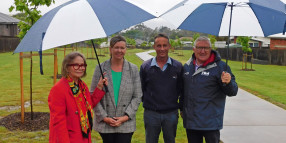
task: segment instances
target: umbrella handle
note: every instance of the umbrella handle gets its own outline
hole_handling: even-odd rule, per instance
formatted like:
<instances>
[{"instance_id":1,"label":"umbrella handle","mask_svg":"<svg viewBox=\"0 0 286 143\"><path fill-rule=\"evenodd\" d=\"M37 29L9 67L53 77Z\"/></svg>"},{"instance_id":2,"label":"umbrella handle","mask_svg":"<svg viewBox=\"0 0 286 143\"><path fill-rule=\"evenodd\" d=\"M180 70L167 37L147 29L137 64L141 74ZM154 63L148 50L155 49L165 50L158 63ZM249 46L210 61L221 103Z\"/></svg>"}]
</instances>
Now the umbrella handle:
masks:
<instances>
[{"instance_id":1,"label":"umbrella handle","mask_svg":"<svg viewBox=\"0 0 286 143\"><path fill-rule=\"evenodd\" d=\"M94 50L98 63L100 70L102 78L103 80L104 78L104 77L101 66L100 65L100 64L97 53L95 47L93 40L91 40L93 48L94 48ZM107 88L106 84L104 84L105 91L106 93L109 92L108 87Z\"/></svg>"}]
</instances>

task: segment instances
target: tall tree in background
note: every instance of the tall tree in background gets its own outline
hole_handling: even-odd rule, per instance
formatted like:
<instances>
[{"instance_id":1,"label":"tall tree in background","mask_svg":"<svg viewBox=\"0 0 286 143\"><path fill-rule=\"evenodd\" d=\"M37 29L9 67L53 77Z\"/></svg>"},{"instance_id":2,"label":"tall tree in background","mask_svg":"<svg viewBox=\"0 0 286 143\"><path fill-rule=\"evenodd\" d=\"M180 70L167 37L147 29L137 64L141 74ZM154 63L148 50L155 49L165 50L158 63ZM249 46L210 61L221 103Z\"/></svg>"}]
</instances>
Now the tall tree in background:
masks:
<instances>
[{"instance_id":1,"label":"tall tree in background","mask_svg":"<svg viewBox=\"0 0 286 143\"><path fill-rule=\"evenodd\" d=\"M18 13L14 15L13 16L13 17L22 21L24 21L26 17L24 13Z\"/></svg>"},{"instance_id":2,"label":"tall tree in background","mask_svg":"<svg viewBox=\"0 0 286 143\"><path fill-rule=\"evenodd\" d=\"M19 15L22 19L20 20L23 20L18 23L18 26L21 30L18 35L18 36L22 40L28 31L32 26L41 16L41 11L37 9L40 6L50 6L53 1L53 3L56 1L52 0L14 0L14 4L9 8L10 13L11 12L14 10L19 12L23 14ZM32 53L31 51L30 64L30 95L31 115L31 120L33 120L33 113L32 94L32 68L33 62L32 57ZM23 123L24 121L24 110L21 110L21 117ZM23 105L21 105L21 108L23 108Z\"/></svg>"},{"instance_id":3,"label":"tall tree in background","mask_svg":"<svg viewBox=\"0 0 286 143\"><path fill-rule=\"evenodd\" d=\"M41 11L37 9L40 6L50 6L53 2L54 4L55 0L14 0L14 4L9 8L10 13L11 12L14 10L23 13L24 17L24 20L19 22L18 25L21 30L19 33L18 37L22 40L27 32L31 27L41 16Z\"/></svg>"},{"instance_id":4,"label":"tall tree in background","mask_svg":"<svg viewBox=\"0 0 286 143\"><path fill-rule=\"evenodd\" d=\"M126 39L127 46L128 45L134 48L135 48L136 44L136 43L135 39L127 38Z\"/></svg>"},{"instance_id":5,"label":"tall tree in background","mask_svg":"<svg viewBox=\"0 0 286 143\"><path fill-rule=\"evenodd\" d=\"M171 39L169 41L171 46L171 50L173 53L177 44L173 39Z\"/></svg>"},{"instance_id":6,"label":"tall tree in background","mask_svg":"<svg viewBox=\"0 0 286 143\"><path fill-rule=\"evenodd\" d=\"M242 48L243 52L248 53L248 52L251 53L252 51L252 50L249 46L249 39L250 41L251 37L244 36L240 36L237 38L237 42L243 46Z\"/></svg>"},{"instance_id":7,"label":"tall tree in background","mask_svg":"<svg viewBox=\"0 0 286 143\"><path fill-rule=\"evenodd\" d=\"M248 58L250 55L251 59L251 68L250 70L254 70L252 68L252 59L253 55L251 56L252 49L249 46L249 42L251 38L251 37L244 36L240 36L237 38L237 42L242 45L243 57L243 61L241 62L243 62L245 66L244 69L242 65L242 70L247 70L245 71L249 70L247 67Z\"/></svg>"},{"instance_id":8,"label":"tall tree in background","mask_svg":"<svg viewBox=\"0 0 286 143\"><path fill-rule=\"evenodd\" d=\"M176 40L178 46L178 50L182 50L178 53L178 56L183 56L183 52L182 49L183 45L181 39L178 37L176 37L177 42Z\"/></svg>"},{"instance_id":9,"label":"tall tree in background","mask_svg":"<svg viewBox=\"0 0 286 143\"><path fill-rule=\"evenodd\" d=\"M200 37L200 34L199 33L195 33L192 38L193 38L192 41L192 46L194 46L194 43L196 39Z\"/></svg>"},{"instance_id":10,"label":"tall tree in background","mask_svg":"<svg viewBox=\"0 0 286 143\"><path fill-rule=\"evenodd\" d=\"M208 37L210 40L212 49L216 50L215 43L217 41L215 36L213 35L208 35Z\"/></svg>"}]
</instances>

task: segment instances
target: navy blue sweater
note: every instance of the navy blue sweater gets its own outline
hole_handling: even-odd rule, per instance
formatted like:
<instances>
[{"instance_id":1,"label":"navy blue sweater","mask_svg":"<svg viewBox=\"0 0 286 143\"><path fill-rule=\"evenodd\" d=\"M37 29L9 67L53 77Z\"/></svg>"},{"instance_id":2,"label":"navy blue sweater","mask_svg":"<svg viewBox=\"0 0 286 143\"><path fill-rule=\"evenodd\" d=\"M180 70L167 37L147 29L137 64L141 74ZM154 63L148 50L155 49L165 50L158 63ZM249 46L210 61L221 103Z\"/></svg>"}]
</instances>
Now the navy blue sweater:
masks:
<instances>
[{"instance_id":1,"label":"navy blue sweater","mask_svg":"<svg viewBox=\"0 0 286 143\"><path fill-rule=\"evenodd\" d=\"M182 64L179 62L171 58L171 66L170 63L164 71L162 71L159 67L155 66L151 66L152 59L146 61L141 65L140 72L141 81L142 85L143 97L142 102L143 100L143 107L146 109L162 113L166 113L178 109L179 107L178 98L179 100L182 90L183 86L182 85Z\"/></svg>"}]
</instances>

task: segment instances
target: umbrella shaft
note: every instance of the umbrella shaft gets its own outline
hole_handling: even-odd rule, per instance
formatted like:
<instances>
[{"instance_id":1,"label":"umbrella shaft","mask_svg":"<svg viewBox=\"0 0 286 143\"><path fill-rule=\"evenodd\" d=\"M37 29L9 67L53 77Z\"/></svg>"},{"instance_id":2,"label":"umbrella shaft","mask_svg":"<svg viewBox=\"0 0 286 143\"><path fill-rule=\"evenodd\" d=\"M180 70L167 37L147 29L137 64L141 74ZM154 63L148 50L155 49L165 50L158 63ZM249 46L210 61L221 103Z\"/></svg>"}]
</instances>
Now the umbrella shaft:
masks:
<instances>
[{"instance_id":1,"label":"umbrella shaft","mask_svg":"<svg viewBox=\"0 0 286 143\"><path fill-rule=\"evenodd\" d=\"M95 46L93 40L91 40L93 48L94 48L94 50L98 63L100 70L102 78L103 80L104 78L104 77L101 66L100 65L99 59L97 54ZM105 91L108 92L108 88L104 83Z\"/></svg>"},{"instance_id":2,"label":"umbrella shaft","mask_svg":"<svg viewBox=\"0 0 286 143\"><path fill-rule=\"evenodd\" d=\"M227 51L226 60L226 64L225 71L227 71L228 62L229 56L229 49L230 39L231 25L232 19L233 5L234 7L233 3L233 1L230 6L231 6L230 21L229 26L228 41Z\"/></svg>"}]
</instances>

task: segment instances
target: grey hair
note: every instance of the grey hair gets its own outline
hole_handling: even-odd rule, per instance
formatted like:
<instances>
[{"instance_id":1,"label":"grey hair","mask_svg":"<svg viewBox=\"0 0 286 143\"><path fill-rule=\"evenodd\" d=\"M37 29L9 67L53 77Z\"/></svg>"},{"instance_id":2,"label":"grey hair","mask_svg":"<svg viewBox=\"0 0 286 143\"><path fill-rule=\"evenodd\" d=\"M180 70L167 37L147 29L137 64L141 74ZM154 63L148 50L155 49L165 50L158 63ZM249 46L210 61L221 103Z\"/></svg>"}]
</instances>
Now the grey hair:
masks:
<instances>
[{"instance_id":1,"label":"grey hair","mask_svg":"<svg viewBox=\"0 0 286 143\"><path fill-rule=\"evenodd\" d=\"M210 47L211 47L211 43L209 38L205 36L201 36L197 38L194 43L194 47L196 47L197 42L202 41L207 41Z\"/></svg>"},{"instance_id":2,"label":"grey hair","mask_svg":"<svg viewBox=\"0 0 286 143\"><path fill-rule=\"evenodd\" d=\"M63 60L62 65L61 71L62 77L67 77L68 75L68 64L71 64L74 59L79 56L83 58L84 62L85 65L86 63L86 59L83 54L76 51L74 52L72 52L65 56ZM86 71L85 69L83 76L81 77L85 77L86 75Z\"/></svg>"}]
</instances>

